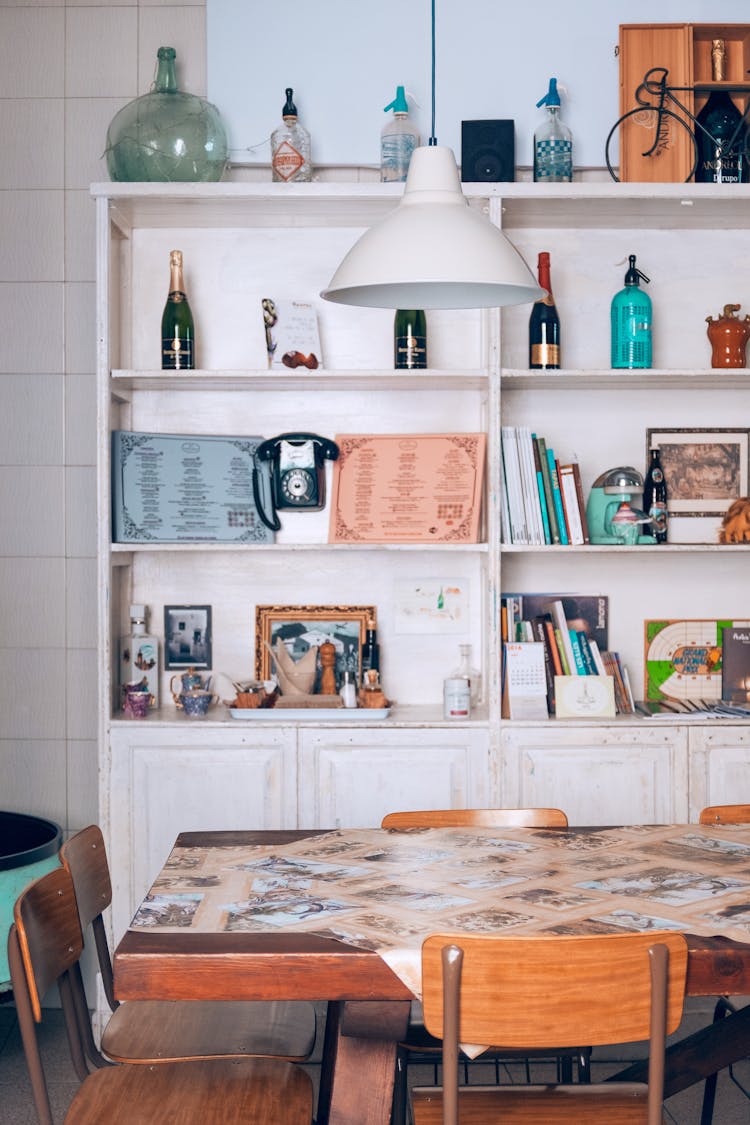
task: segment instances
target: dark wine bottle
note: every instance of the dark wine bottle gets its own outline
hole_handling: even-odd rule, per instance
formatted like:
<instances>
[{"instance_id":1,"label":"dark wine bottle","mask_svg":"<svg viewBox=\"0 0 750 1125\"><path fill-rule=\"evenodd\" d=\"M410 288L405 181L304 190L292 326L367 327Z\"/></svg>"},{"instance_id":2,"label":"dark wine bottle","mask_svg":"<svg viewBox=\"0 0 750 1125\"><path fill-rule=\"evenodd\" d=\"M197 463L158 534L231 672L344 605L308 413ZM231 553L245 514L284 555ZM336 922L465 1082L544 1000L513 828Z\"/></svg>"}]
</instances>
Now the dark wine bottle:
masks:
<instances>
[{"instance_id":1,"label":"dark wine bottle","mask_svg":"<svg viewBox=\"0 0 750 1125\"><path fill-rule=\"evenodd\" d=\"M426 321L424 310L397 310L394 319L394 368L399 369L423 369L427 367Z\"/></svg>"},{"instance_id":2,"label":"dark wine bottle","mask_svg":"<svg viewBox=\"0 0 750 1125\"><path fill-rule=\"evenodd\" d=\"M560 365L560 323L552 292L550 278L550 256L548 252L540 252L538 258L538 275L539 285L546 290L546 295L534 302L529 321L529 366L533 369L558 369Z\"/></svg>"},{"instance_id":3,"label":"dark wine bottle","mask_svg":"<svg viewBox=\"0 0 750 1125\"><path fill-rule=\"evenodd\" d=\"M372 618L368 618L366 628L366 634L361 653L361 673L360 680L364 685L366 672L370 670L380 671L379 647L377 639L376 621Z\"/></svg>"},{"instance_id":4,"label":"dark wine bottle","mask_svg":"<svg viewBox=\"0 0 750 1125\"><path fill-rule=\"evenodd\" d=\"M667 486L663 469L660 458L660 451L658 446L652 446L650 450L650 461L645 480L643 494L643 509L651 518L651 526L644 529L652 534L658 543L667 543Z\"/></svg>"},{"instance_id":5,"label":"dark wine bottle","mask_svg":"<svg viewBox=\"0 0 750 1125\"><path fill-rule=\"evenodd\" d=\"M748 172L746 150L747 133L741 113L725 90L714 90L698 114L695 132L699 157L695 173L695 182L720 183L739 183L748 181Z\"/></svg>"},{"instance_id":6,"label":"dark wine bottle","mask_svg":"<svg viewBox=\"0 0 750 1125\"><path fill-rule=\"evenodd\" d=\"M162 318L162 370L187 370L195 368L194 332L193 316L184 289L182 252L174 249L170 254L170 282L169 291Z\"/></svg>"}]
</instances>

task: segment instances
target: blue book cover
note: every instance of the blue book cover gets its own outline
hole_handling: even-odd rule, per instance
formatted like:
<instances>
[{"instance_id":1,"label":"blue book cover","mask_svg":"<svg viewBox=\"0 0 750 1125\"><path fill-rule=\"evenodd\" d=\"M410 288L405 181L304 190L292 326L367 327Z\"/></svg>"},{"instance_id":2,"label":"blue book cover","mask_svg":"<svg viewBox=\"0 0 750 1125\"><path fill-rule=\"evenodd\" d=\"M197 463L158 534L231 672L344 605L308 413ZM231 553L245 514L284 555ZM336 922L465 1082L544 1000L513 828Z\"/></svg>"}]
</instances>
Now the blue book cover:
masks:
<instances>
[{"instance_id":1,"label":"blue book cover","mask_svg":"<svg viewBox=\"0 0 750 1125\"><path fill-rule=\"evenodd\" d=\"M547 453L548 463L552 489L554 506L560 535L560 543L567 546L569 543L563 505L560 490L557 469L554 452L551 448L547 448Z\"/></svg>"},{"instance_id":2,"label":"blue book cover","mask_svg":"<svg viewBox=\"0 0 750 1125\"><path fill-rule=\"evenodd\" d=\"M568 630L575 666L575 672L580 675L584 675L588 674L585 664L578 635L578 633L573 629Z\"/></svg>"}]
</instances>

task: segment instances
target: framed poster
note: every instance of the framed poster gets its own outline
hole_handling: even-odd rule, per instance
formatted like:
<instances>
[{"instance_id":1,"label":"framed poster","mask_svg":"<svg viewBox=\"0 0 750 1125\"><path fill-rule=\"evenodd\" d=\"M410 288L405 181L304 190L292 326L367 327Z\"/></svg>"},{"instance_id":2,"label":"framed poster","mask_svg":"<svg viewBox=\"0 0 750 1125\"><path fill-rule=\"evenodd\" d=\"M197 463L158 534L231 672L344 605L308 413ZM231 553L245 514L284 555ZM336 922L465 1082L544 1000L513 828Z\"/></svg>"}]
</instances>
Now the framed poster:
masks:
<instances>
[{"instance_id":1,"label":"framed poster","mask_svg":"<svg viewBox=\"0 0 750 1125\"><path fill-rule=\"evenodd\" d=\"M292 661L297 664L304 660L308 652L326 642L333 642L336 652L335 668L337 683L342 680L344 671L350 671L355 684L359 678L361 649L365 636L367 621L376 617L375 606L280 606L258 605L256 609L255 650L255 679L262 681L271 679L275 661L271 652L278 644L282 644ZM315 694L319 689L321 667L318 655L314 663L314 674L309 692Z\"/></svg>"},{"instance_id":2,"label":"framed poster","mask_svg":"<svg viewBox=\"0 0 750 1125\"><path fill-rule=\"evenodd\" d=\"M748 494L748 463L750 430L725 428L710 429L690 428L672 429L647 429L647 452L655 444L659 446L667 487L669 515L687 518L722 515L737 498Z\"/></svg>"}]
</instances>

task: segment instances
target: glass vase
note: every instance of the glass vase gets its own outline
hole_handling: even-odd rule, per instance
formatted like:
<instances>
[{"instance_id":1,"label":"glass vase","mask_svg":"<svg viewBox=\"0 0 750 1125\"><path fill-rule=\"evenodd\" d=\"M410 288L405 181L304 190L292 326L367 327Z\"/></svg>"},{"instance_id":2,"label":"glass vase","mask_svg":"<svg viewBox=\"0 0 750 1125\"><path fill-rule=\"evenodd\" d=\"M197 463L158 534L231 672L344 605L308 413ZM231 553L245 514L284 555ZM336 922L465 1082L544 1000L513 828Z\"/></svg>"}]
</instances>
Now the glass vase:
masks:
<instances>
[{"instance_id":1,"label":"glass vase","mask_svg":"<svg viewBox=\"0 0 750 1125\"><path fill-rule=\"evenodd\" d=\"M110 177L113 181L134 182L215 182L220 180L227 163L228 149L226 133L218 109L206 100L178 89L175 72L176 51L171 47L160 47L157 54L158 60L156 78L151 92L131 101L116 114L108 128L105 154Z\"/></svg>"}]
</instances>

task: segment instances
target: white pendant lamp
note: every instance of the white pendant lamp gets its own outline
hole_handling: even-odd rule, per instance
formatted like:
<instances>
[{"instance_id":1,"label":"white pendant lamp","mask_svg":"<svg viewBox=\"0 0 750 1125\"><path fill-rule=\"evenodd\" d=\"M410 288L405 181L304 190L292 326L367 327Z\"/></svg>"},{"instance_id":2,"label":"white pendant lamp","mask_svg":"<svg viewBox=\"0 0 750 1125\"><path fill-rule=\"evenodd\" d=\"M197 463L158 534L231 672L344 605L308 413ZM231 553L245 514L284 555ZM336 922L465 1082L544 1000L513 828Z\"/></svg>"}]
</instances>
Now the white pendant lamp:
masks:
<instances>
[{"instance_id":1,"label":"white pendant lamp","mask_svg":"<svg viewBox=\"0 0 750 1125\"><path fill-rule=\"evenodd\" d=\"M435 4L432 0L432 134L429 144L413 151L403 196L396 209L363 234L341 262L328 287L319 294L326 300L348 305L400 309L455 309L505 306L532 302L544 294L520 254L488 219L470 207L461 189L455 157L449 148L435 145Z\"/></svg>"}]
</instances>

